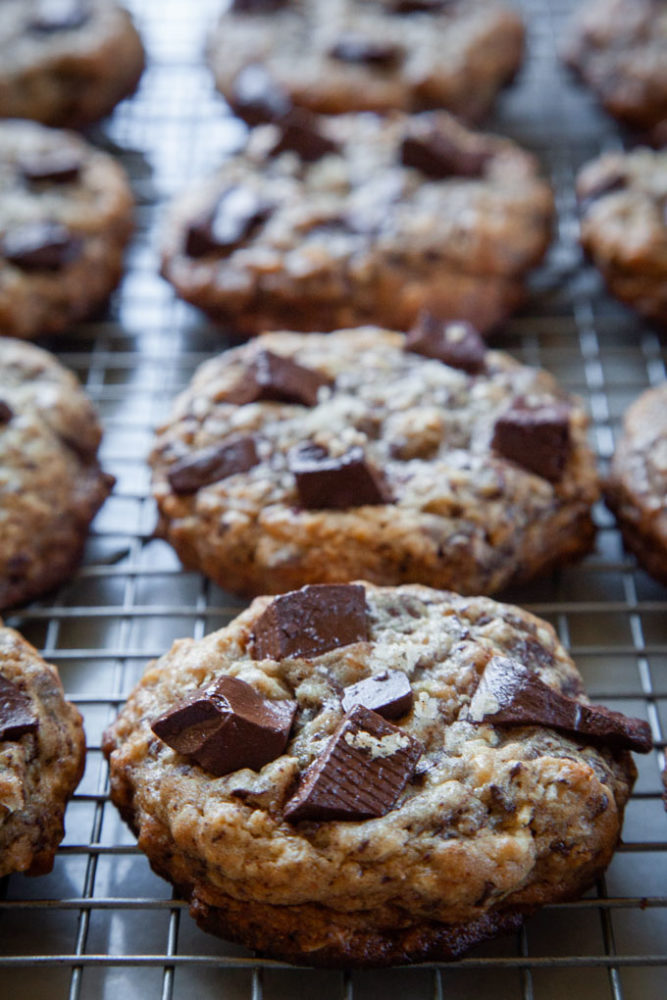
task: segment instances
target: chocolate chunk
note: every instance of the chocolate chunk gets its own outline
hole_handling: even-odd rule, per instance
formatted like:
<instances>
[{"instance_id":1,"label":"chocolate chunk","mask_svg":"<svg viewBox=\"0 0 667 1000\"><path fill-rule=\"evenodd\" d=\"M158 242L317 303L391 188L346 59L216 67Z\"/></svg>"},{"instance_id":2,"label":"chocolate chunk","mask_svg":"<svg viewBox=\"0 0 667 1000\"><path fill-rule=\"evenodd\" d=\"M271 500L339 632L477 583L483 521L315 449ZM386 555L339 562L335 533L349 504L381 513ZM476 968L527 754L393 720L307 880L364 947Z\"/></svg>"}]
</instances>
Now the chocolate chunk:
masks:
<instances>
[{"instance_id":1,"label":"chocolate chunk","mask_svg":"<svg viewBox=\"0 0 667 1000\"><path fill-rule=\"evenodd\" d=\"M353 821L382 816L391 810L413 772L423 749L421 743L404 731L363 706L357 706L348 713L332 736L323 754L303 773L298 789L285 808L284 817L291 822L341 820Z\"/></svg>"},{"instance_id":2,"label":"chocolate chunk","mask_svg":"<svg viewBox=\"0 0 667 1000\"><path fill-rule=\"evenodd\" d=\"M89 0L37 0L31 17L28 23L29 30L45 33L76 29L83 26L88 20L91 12Z\"/></svg>"},{"instance_id":3,"label":"chocolate chunk","mask_svg":"<svg viewBox=\"0 0 667 1000\"><path fill-rule=\"evenodd\" d=\"M7 403L0 399L0 425L9 423L12 419L14 415L13 411Z\"/></svg>"},{"instance_id":4,"label":"chocolate chunk","mask_svg":"<svg viewBox=\"0 0 667 1000\"><path fill-rule=\"evenodd\" d=\"M288 459L290 471L294 474L301 505L309 509L345 509L367 505L378 505L392 502L375 472L367 463L362 449L355 446L341 456L333 457L318 446L306 445L293 450Z\"/></svg>"},{"instance_id":5,"label":"chocolate chunk","mask_svg":"<svg viewBox=\"0 0 667 1000\"><path fill-rule=\"evenodd\" d=\"M483 149L461 144L434 126L427 133L422 133L421 129L412 134L408 133L404 138L401 147L401 162L406 166L418 169L427 176L439 179L455 176L471 178L481 177L487 163L492 157L492 153Z\"/></svg>"},{"instance_id":6,"label":"chocolate chunk","mask_svg":"<svg viewBox=\"0 0 667 1000\"><path fill-rule=\"evenodd\" d=\"M388 671L366 678L344 689L342 704L344 711L348 712L358 704L386 718L399 718L409 712L413 704L414 696L408 677L401 671Z\"/></svg>"},{"instance_id":7,"label":"chocolate chunk","mask_svg":"<svg viewBox=\"0 0 667 1000\"><path fill-rule=\"evenodd\" d=\"M555 482L561 479L572 447L569 423L570 408L567 404L556 400L540 402L518 397L512 404L496 421L491 445L498 453L546 479Z\"/></svg>"},{"instance_id":8,"label":"chocolate chunk","mask_svg":"<svg viewBox=\"0 0 667 1000\"><path fill-rule=\"evenodd\" d=\"M627 174L619 167L612 170L609 170L593 184L589 186L581 199L581 205L585 208L591 203L604 195L623 189L627 186Z\"/></svg>"},{"instance_id":9,"label":"chocolate chunk","mask_svg":"<svg viewBox=\"0 0 667 1000\"><path fill-rule=\"evenodd\" d=\"M267 659L281 660L287 658L317 656L330 650L354 643L367 641L368 632L364 586L359 585L337 584L320 584L307 586L275 598L255 623L252 634L252 654L255 659Z\"/></svg>"},{"instance_id":10,"label":"chocolate chunk","mask_svg":"<svg viewBox=\"0 0 667 1000\"><path fill-rule=\"evenodd\" d=\"M488 722L500 725L543 725L580 736L586 741L606 744L615 749L630 749L640 753L648 753L653 746L649 724L641 719L629 717L601 706L586 705L550 687L519 661L507 657L495 656L489 660L469 706L469 719L475 723Z\"/></svg>"},{"instance_id":11,"label":"chocolate chunk","mask_svg":"<svg viewBox=\"0 0 667 1000\"><path fill-rule=\"evenodd\" d=\"M27 695L14 683L0 674L0 740L17 740L27 733L36 731L38 727L38 719L32 709L31 702Z\"/></svg>"},{"instance_id":12,"label":"chocolate chunk","mask_svg":"<svg viewBox=\"0 0 667 1000\"><path fill-rule=\"evenodd\" d=\"M188 256L197 258L210 253L229 254L251 236L270 214L271 206L258 194L249 188L239 185L225 190L219 197L213 207L206 210L197 218L191 221L186 231L185 242L185 252Z\"/></svg>"},{"instance_id":13,"label":"chocolate chunk","mask_svg":"<svg viewBox=\"0 0 667 1000\"><path fill-rule=\"evenodd\" d=\"M317 403L319 387L332 384L332 380L316 371L296 363L290 359L263 349L256 355L248 369L238 384L225 396L226 400L240 405L259 400L276 401L300 404L311 407Z\"/></svg>"},{"instance_id":14,"label":"chocolate chunk","mask_svg":"<svg viewBox=\"0 0 667 1000\"><path fill-rule=\"evenodd\" d=\"M353 32L349 32L341 36L338 40L327 52L330 57L343 62L369 65L378 68L390 68L395 66L403 59L404 51L401 46L387 42L378 41L368 36Z\"/></svg>"},{"instance_id":15,"label":"chocolate chunk","mask_svg":"<svg viewBox=\"0 0 667 1000\"><path fill-rule=\"evenodd\" d=\"M249 64L240 71L235 78L230 102L233 112L252 127L263 123L277 121L284 117L291 110L291 102L287 94L261 64Z\"/></svg>"},{"instance_id":16,"label":"chocolate chunk","mask_svg":"<svg viewBox=\"0 0 667 1000\"><path fill-rule=\"evenodd\" d=\"M229 477L235 474L247 471L259 462L253 437L247 436L221 444L205 448L181 459L172 465L168 472L168 481L174 493L181 495L196 493L202 487Z\"/></svg>"},{"instance_id":17,"label":"chocolate chunk","mask_svg":"<svg viewBox=\"0 0 667 1000\"><path fill-rule=\"evenodd\" d=\"M442 320L424 310L419 315L415 324L408 332L405 344L405 349L433 359L439 360L451 367L460 369L470 374L478 374L485 369L486 344L478 331L468 321L452 321Z\"/></svg>"},{"instance_id":18,"label":"chocolate chunk","mask_svg":"<svg viewBox=\"0 0 667 1000\"><path fill-rule=\"evenodd\" d=\"M26 224L6 232L2 240L0 251L5 258L25 271L45 270L50 271L59 270L77 256L82 246L82 241L61 224L52 222L35 222Z\"/></svg>"},{"instance_id":19,"label":"chocolate chunk","mask_svg":"<svg viewBox=\"0 0 667 1000\"><path fill-rule=\"evenodd\" d=\"M229 11L233 13L246 14L261 14L274 12L288 5L289 0L232 0Z\"/></svg>"},{"instance_id":20,"label":"chocolate chunk","mask_svg":"<svg viewBox=\"0 0 667 1000\"><path fill-rule=\"evenodd\" d=\"M452 0L394 0L392 7L392 11L397 14L426 13L437 13L452 3Z\"/></svg>"},{"instance_id":21,"label":"chocolate chunk","mask_svg":"<svg viewBox=\"0 0 667 1000\"><path fill-rule=\"evenodd\" d=\"M244 768L250 768L256 771L282 754L286 746L297 705L291 700L268 700L247 683L239 679L225 675L208 688L197 691L191 698L171 709L151 724L152 731L174 750L193 759L203 768L217 777Z\"/></svg>"},{"instance_id":22,"label":"chocolate chunk","mask_svg":"<svg viewBox=\"0 0 667 1000\"><path fill-rule=\"evenodd\" d=\"M297 153L301 159L307 162L313 162L328 154L338 152L339 148L337 144L326 136L320 130L320 122L317 116L304 109L293 109L280 120L280 134L270 152L271 156L276 156L285 151L292 151Z\"/></svg>"},{"instance_id":23,"label":"chocolate chunk","mask_svg":"<svg viewBox=\"0 0 667 1000\"><path fill-rule=\"evenodd\" d=\"M19 168L26 181L33 182L68 183L78 178L83 162L83 156L80 151L70 148L46 151L41 153L22 156L19 161Z\"/></svg>"}]
</instances>

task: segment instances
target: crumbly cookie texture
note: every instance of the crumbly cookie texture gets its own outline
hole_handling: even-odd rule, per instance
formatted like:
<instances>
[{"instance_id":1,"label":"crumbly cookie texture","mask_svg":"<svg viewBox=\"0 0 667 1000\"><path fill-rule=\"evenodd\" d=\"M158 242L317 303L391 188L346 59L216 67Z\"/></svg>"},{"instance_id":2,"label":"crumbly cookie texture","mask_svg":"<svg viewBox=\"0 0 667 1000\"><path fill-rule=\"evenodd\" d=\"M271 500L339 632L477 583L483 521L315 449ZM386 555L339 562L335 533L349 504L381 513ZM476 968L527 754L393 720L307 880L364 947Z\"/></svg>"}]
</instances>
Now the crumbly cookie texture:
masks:
<instances>
[{"instance_id":1,"label":"crumbly cookie texture","mask_svg":"<svg viewBox=\"0 0 667 1000\"><path fill-rule=\"evenodd\" d=\"M466 598L416 585L390 589L364 584L368 638L316 655L257 659L252 635L271 600L262 596L225 628L198 641L182 640L149 668L103 742L110 760L112 797L158 873L172 881L189 900L193 914L203 927L275 956L312 965L373 965L452 957L499 930L513 928L538 905L579 895L607 865L619 837L623 812L636 773L629 754L586 743L543 726L508 726L469 722L468 707L491 656L513 656L553 689L584 702L581 677L548 624L520 609L483 598ZM364 678L384 676L388 670L406 674L413 692L413 706L393 724L423 747L416 769L392 808L380 817L363 821L286 821L283 811L305 769L321 757L342 719L341 692ZM196 690L218 680L223 674L245 681L274 704L293 698L299 707L286 751L256 772L244 767L218 779L166 745L151 732L151 721Z\"/></svg>"},{"instance_id":2,"label":"crumbly cookie texture","mask_svg":"<svg viewBox=\"0 0 667 1000\"><path fill-rule=\"evenodd\" d=\"M566 61L594 91L606 110L624 124L648 133L654 130L658 139L667 126L667 8L662 0L594 0L582 5L576 16L564 53Z\"/></svg>"},{"instance_id":3,"label":"crumbly cookie texture","mask_svg":"<svg viewBox=\"0 0 667 1000\"><path fill-rule=\"evenodd\" d=\"M0 335L26 338L62 331L67 325L87 317L104 304L121 277L123 251L133 229L133 199L125 171L110 156L93 148L74 133L49 129L32 122L7 121L0 123Z\"/></svg>"},{"instance_id":4,"label":"crumbly cookie texture","mask_svg":"<svg viewBox=\"0 0 667 1000\"><path fill-rule=\"evenodd\" d=\"M361 576L377 583L423 582L467 593L489 593L585 553L594 538L589 508L599 494L594 459L586 441L587 418L579 401L566 395L548 373L523 366L502 352L486 351L484 371L474 375L406 350L404 335L369 327L328 334L271 333L202 364L191 384L176 401L171 419L158 432L152 456L154 490L161 517L160 529L187 566L199 568L226 589L245 594L276 593L314 582L342 582ZM566 404L571 448L560 478L551 481L491 448L496 421L518 397ZM381 495L367 503L354 488L344 509L306 509L301 503L290 463L294 448L308 442L334 457L362 453L377 478ZM315 406L266 400L238 405L228 400L263 350L292 360L334 382L319 389ZM172 488L173 466L210 448L249 439L255 442L257 463L189 492Z\"/></svg>"},{"instance_id":5,"label":"crumbly cookie texture","mask_svg":"<svg viewBox=\"0 0 667 1000\"><path fill-rule=\"evenodd\" d=\"M617 516L625 542L649 573L667 585L667 382L646 391L634 402L625 415L622 434L617 444L605 490L607 503Z\"/></svg>"},{"instance_id":6,"label":"crumbly cookie texture","mask_svg":"<svg viewBox=\"0 0 667 1000\"><path fill-rule=\"evenodd\" d=\"M73 793L83 773L85 752L85 742L81 716L77 709L65 700L56 668L44 662L35 649L15 631L2 625L0 620L0 679L15 685L28 699L31 713L37 717L36 729L17 738L0 739L0 877L16 871L38 876L51 870L55 852L64 832L63 819L67 801Z\"/></svg>"},{"instance_id":7,"label":"crumbly cookie texture","mask_svg":"<svg viewBox=\"0 0 667 1000\"><path fill-rule=\"evenodd\" d=\"M0 338L0 538L0 608L12 606L45 592L71 575L80 559L89 524L110 491L114 479L102 471L96 457L102 433L94 408L74 377L53 356L35 346L9 338Z\"/></svg>"},{"instance_id":8,"label":"crumbly cookie texture","mask_svg":"<svg viewBox=\"0 0 667 1000\"><path fill-rule=\"evenodd\" d=\"M290 95L294 103L325 114L365 110L385 112L393 109L416 110L428 107L443 107L468 120L477 120L489 110L499 90L510 81L522 63L524 29L518 13L510 7L487 0L434 4L434 10L401 12L399 7L418 6L388 2L353 2L349 0L304 0L298 3L232 4L232 10L223 14L209 45L209 59L219 90L233 103L237 75L249 64L261 64Z\"/></svg>"},{"instance_id":9,"label":"crumbly cookie texture","mask_svg":"<svg viewBox=\"0 0 667 1000\"><path fill-rule=\"evenodd\" d=\"M577 178L577 190L582 206L581 240L584 248L601 272L609 289L613 294L648 318L664 326L667 321L667 150L655 151L645 148L639 148L627 153L609 153L586 165Z\"/></svg>"},{"instance_id":10,"label":"crumbly cookie texture","mask_svg":"<svg viewBox=\"0 0 667 1000\"><path fill-rule=\"evenodd\" d=\"M315 160L305 160L292 149L275 154L282 127L273 123L253 130L246 149L178 199L166 224L163 241L163 272L179 294L240 334L255 334L267 329L327 330L369 322L406 330L424 305L443 317L468 319L484 331L504 320L525 297L524 278L541 259L549 242L553 207L550 187L539 175L535 159L508 140L468 131L445 112L429 112L418 116L351 115L321 120L317 130L334 148ZM252 201L257 213L222 247L192 247L192 228L225 197L230 206L223 221L228 230L234 209L232 199ZM445 147L454 165L437 176L405 162L405 144L417 141Z\"/></svg>"},{"instance_id":11,"label":"crumbly cookie texture","mask_svg":"<svg viewBox=\"0 0 667 1000\"><path fill-rule=\"evenodd\" d=\"M144 67L144 54L141 41L128 12L109 0L3 0L0 24L0 117L30 118L52 126L81 127L107 115L117 103L135 90Z\"/></svg>"}]
</instances>

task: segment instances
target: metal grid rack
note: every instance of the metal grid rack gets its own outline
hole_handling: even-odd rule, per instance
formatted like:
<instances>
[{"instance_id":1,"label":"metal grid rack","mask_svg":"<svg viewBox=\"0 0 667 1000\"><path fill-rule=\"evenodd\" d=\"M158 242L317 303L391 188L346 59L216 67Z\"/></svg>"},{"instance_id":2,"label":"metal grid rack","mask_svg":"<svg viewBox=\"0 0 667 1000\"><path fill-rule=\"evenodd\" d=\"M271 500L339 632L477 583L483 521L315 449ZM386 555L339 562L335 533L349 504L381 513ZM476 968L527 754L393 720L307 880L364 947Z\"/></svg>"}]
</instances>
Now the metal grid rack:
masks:
<instances>
[{"instance_id":1,"label":"metal grid rack","mask_svg":"<svg viewBox=\"0 0 667 1000\"><path fill-rule=\"evenodd\" d=\"M286 997L357 1000L372 997L550 1000L567 992L575 1000L657 1000L667 993L667 818L662 807L660 777L667 725L667 592L647 577L624 552L610 514L600 505L597 550L582 564L504 596L551 620L579 663L591 696L618 709L650 719L657 751L638 761L640 775L626 818L623 842L605 877L583 901L547 907L518 934L478 948L454 965L347 974L297 969L266 960L200 932L166 883L154 876L108 800L106 767L100 752L100 735L149 661L182 635L201 635L226 623L242 605L196 574L184 572L166 543L152 539L154 516L145 461L153 429L200 360L227 345L223 335L175 297L157 275L156 237L163 203L188 180L203 173L240 139L239 126L229 119L200 56L206 32L219 4L214 0L133 0L132 5L151 58L140 88L92 138L118 155L131 173L138 202L138 230L128 256L127 273L106 318L44 343L74 369L99 407L106 426L103 461L119 480L115 491L96 520L83 569L50 600L37 603L9 618L59 668L67 692L84 713L89 746L85 777L67 813L67 833L51 875L35 880L16 875L0 882L0 995L20 1000L48 995L54 1000L181 998L192 992L202 998L269 1000ZM529 363L542 364L587 400L593 419L592 437L604 467L623 411L645 387L665 379L665 341L602 293L599 280L579 254L573 179L579 166L607 146L621 145L621 135L557 64L557 45L576 0L522 0L530 35L527 65L491 124L534 150L553 180L559 209L556 240L525 309L496 341Z\"/></svg>"}]
</instances>

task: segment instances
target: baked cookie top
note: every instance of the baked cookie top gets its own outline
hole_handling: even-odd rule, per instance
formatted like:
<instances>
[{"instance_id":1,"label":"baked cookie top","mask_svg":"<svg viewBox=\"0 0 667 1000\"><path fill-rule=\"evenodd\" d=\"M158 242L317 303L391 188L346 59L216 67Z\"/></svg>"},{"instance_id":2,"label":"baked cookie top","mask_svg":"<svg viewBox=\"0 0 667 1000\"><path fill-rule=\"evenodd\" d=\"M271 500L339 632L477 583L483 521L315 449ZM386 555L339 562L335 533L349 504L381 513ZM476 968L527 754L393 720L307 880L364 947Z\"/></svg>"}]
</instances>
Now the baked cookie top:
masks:
<instances>
[{"instance_id":1,"label":"baked cookie top","mask_svg":"<svg viewBox=\"0 0 667 1000\"><path fill-rule=\"evenodd\" d=\"M541 259L549 240L553 207L550 186L539 175L536 160L509 140L468 131L445 112L428 112L412 117L398 114L385 119L367 114L320 119L294 110L276 122L253 129L244 151L225 162L215 175L192 186L174 205L163 238L163 272L185 298L246 333L270 328L331 329L370 321L407 329L422 305L452 318L467 318L484 330L506 316L521 298L525 273Z\"/></svg>"},{"instance_id":2,"label":"baked cookie top","mask_svg":"<svg viewBox=\"0 0 667 1000\"><path fill-rule=\"evenodd\" d=\"M598 495L595 462L586 441L587 418L580 401L567 395L547 372L524 366L502 352L488 351L476 332L463 324L441 324L425 314L409 336L372 327L321 334L270 333L204 363L174 405L172 416L158 431L152 457L154 488L165 534L188 565L197 565L227 589L244 593L279 592L309 582L343 581L362 576L381 583L417 581L485 594L586 550L592 539L589 507Z\"/></svg>"},{"instance_id":3,"label":"baked cookie top","mask_svg":"<svg viewBox=\"0 0 667 1000\"><path fill-rule=\"evenodd\" d=\"M0 338L0 537L0 608L11 606L45 592L72 572L80 556L89 524L110 491L114 478L103 473L96 458L102 432L94 409L72 373L65 369L53 356L35 346L9 338Z\"/></svg>"},{"instance_id":4,"label":"baked cookie top","mask_svg":"<svg viewBox=\"0 0 667 1000\"><path fill-rule=\"evenodd\" d=\"M241 71L249 65L260 64L295 103L321 113L371 110L384 112L395 109L416 110L428 107L443 107L470 121L481 118L489 109L499 89L512 79L522 60L524 30L519 14L510 7L487 0L467 0L463 2L405 2L390 0L300 0L296 3L277 0L233 0L229 10L223 14L209 44L209 59L219 89L233 107Z\"/></svg>"},{"instance_id":5,"label":"baked cookie top","mask_svg":"<svg viewBox=\"0 0 667 1000\"><path fill-rule=\"evenodd\" d=\"M262 948L306 962L380 963L428 957L429 935L441 921L461 933L461 947L474 943L479 920L580 893L610 860L635 774L629 755L600 738L563 730L543 708L547 702L587 712L580 675L548 624L515 607L411 585L394 589L360 585L307 587L275 599L261 597L225 628L198 641L182 640L149 668L104 740L110 758L112 797L132 825L157 870L187 889L195 909L241 904L238 938L254 944L253 917L266 916ZM247 767L243 762L267 736L248 736L241 726L268 711L292 714L281 750L272 749L264 766ZM204 702L220 711L234 730L235 759L221 765L217 755L203 767L195 760L225 739L224 728L213 732ZM601 718L633 729L644 751L651 745L647 725L603 710ZM264 705L255 713L237 700L245 684ZM519 674L528 686L516 698L505 694ZM185 754L170 748L180 738L189 745Z\"/></svg>"},{"instance_id":6,"label":"baked cookie top","mask_svg":"<svg viewBox=\"0 0 667 1000\"><path fill-rule=\"evenodd\" d=\"M667 324L667 150L657 151L646 148L638 148L626 153L608 153L583 167L577 180L577 190L582 206L581 240L584 247L600 270L611 291L621 299L649 318Z\"/></svg>"},{"instance_id":7,"label":"baked cookie top","mask_svg":"<svg viewBox=\"0 0 667 1000\"><path fill-rule=\"evenodd\" d=\"M67 800L72 794L83 772L85 747L81 716L76 708L65 700L56 668L44 662L35 649L15 631L2 625L0 620L0 877L18 871L36 875L51 871L55 851L63 835L63 817Z\"/></svg>"}]
</instances>

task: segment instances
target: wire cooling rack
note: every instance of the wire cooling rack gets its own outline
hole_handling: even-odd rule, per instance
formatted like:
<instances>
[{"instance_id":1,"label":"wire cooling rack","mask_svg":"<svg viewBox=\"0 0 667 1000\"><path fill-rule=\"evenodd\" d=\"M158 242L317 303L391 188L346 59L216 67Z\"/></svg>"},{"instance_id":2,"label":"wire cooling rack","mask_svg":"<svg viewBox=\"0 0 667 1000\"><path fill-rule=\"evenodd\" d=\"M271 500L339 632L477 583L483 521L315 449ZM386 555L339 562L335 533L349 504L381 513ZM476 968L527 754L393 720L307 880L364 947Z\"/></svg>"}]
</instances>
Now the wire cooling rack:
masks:
<instances>
[{"instance_id":1,"label":"wire cooling rack","mask_svg":"<svg viewBox=\"0 0 667 1000\"><path fill-rule=\"evenodd\" d=\"M0 996L14 1000L115 998L148 1000L186 997L267 1000L289 997L354 1000L374 997L550 1000L567 994L574 1000L657 1000L667 995L667 816L662 809L660 777L667 724L667 592L641 572L624 552L610 516L600 505L597 550L582 564L504 596L551 620L578 662L592 696L616 709L649 718L656 742L655 753L639 760L639 781L627 811L623 843L605 876L583 901L547 907L517 934L476 949L458 964L350 974L296 969L264 959L200 932L166 883L155 877L108 799L106 766L100 752L101 734L152 657L162 654L176 637L203 634L226 623L243 606L197 574L184 572L167 544L152 538L155 517L145 460L153 429L198 363L227 343L194 309L178 302L157 275L156 238L164 202L188 180L205 172L239 141L243 129L228 118L200 56L217 4L208 0L134 0L132 5L149 50L149 65L139 90L92 138L118 155L130 172L138 202L138 230L128 256L126 276L105 318L44 343L77 373L101 411L106 429L102 460L119 482L96 521L82 571L49 601L37 603L9 618L59 668L68 694L84 712L89 746L85 777L67 813L67 833L51 875L37 879L16 876L0 881ZM494 125L535 151L554 182L558 206L556 241L524 311L496 342L529 363L542 364L587 400L593 419L592 438L604 467L611 453L621 414L642 389L665 378L665 346L657 334L603 294L597 277L579 254L573 178L579 166L603 148L622 144L620 132L599 113L592 98L568 79L555 54L574 0L523 0L529 31L528 60L519 80L503 100Z\"/></svg>"}]
</instances>

